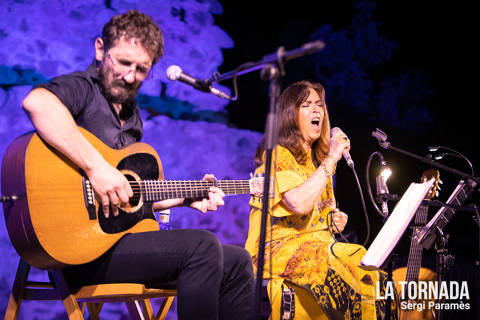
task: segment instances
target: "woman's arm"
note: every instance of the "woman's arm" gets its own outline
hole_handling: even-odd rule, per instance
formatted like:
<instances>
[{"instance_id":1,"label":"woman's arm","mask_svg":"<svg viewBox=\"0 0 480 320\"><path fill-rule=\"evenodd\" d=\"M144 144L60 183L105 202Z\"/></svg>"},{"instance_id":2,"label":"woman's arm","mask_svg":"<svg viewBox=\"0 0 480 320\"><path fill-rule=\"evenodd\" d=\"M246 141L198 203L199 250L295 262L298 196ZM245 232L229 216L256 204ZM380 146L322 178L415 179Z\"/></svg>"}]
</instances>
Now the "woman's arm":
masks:
<instances>
[{"instance_id":1,"label":"woman's arm","mask_svg":"<svg viewBox=\"0 0 480 320\"><path fill-rule=\"evenodd\" d=\"M345 149L350 149L350 142L344 133L339 130L330 138L330 148L329 153L311 177L310 177L302 184L284 193L283 202L296 214L306 214L312 211L317 201L322 193L325 189L328 181L335 171L336 164L341 157Z\"/></svg>"},{"instance_id":2,"label":"woman's arm","mask_svg":"<svg viewBox=\"0 0 480 320\"><path fill-rule=\"evenodd\" d=\"M336 162L332 156L327 156L320 166L316 170L313 175L308 178L304 183L284 193L283 202L296 214L306 214L312 211L318 199L325 189L328 181L334 171Z\"/></svg>"}]
</instances>

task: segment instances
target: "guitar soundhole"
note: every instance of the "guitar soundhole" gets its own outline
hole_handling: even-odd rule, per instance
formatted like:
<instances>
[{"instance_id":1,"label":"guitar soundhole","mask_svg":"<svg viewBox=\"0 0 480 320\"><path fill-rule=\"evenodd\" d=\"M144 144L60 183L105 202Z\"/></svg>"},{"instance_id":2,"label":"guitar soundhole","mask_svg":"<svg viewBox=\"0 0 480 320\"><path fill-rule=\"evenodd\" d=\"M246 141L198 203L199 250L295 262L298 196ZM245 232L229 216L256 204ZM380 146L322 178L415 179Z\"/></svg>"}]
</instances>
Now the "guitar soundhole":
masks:
<instances>
[{"instance_id":1,"label":"guitar soundhole","mask_svg":"<svg viewBox=\"0 0 480 320\"><path fill-rule=\"evenodd\" d=\"M133 192L133 196L129 199L129 203L131 207L135 207L140 203L141 197L141 191L139 182L133 176L129 174L125 174L125 176L130 183L131 188Z\"/></svg>"},{"instance_id":2,"label":"guitar soundhole","mask_svg":"<svg viewBox=\"0 0 480 320\"><path fill-rule=\"evenodd\" d=\"M102 230L107 233L118 233L129 229L135 225L141 220L146 219L156 220L153 214L153 202L144 202L141 194L139 182L143 180L157 180L159 175L159 167L155 157L149 154L143 153L135 153L124 158L118 163L117 167L129 181L134 195L127 204L123 205L119 208L119 216L110 215L109 218L105 218L101 207L98 208L97 214Z\"/></svg>"}]
</instances>

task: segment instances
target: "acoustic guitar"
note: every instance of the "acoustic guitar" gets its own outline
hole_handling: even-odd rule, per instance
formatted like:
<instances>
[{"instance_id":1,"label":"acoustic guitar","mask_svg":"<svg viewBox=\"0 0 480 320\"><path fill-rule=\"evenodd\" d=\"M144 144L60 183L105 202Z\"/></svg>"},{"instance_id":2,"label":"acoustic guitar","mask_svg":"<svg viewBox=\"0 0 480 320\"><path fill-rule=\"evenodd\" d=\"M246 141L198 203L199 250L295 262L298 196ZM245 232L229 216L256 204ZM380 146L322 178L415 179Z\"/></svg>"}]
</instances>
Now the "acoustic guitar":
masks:
<instances>
[{"instance_id":1,"label":"acoustic guitar","mask_svg":"<svg viewBox=\"0 0 480 320\"><path fill-rule=\"evenodd\" d=\"M263 177L256 177L249 180L183 181L165 181L161 162L155 150L146 143L135 143L121 150L111 149L89 132L80 128L82 133L110 164L120 170L129 181L134 194L129 203L119 207L119 215L105 218L101 206L89 181L82 170L62 154L46 143L35 133L24 135L13 141L6 151L2 165L2 194L19 196L16 201L4 203L4 211L7 229L11 240L19 255L29 264L38 268L51 269L90 262L104 253L126 234L140 232L159 230L158 224L153 213L153 203L164 199L185 198L207 198L210 186L217 186L226 194L259 194L263 188Z\"/></svg>"},{"instance_id":2,"label":"acoustic guitar","mask_svg":"<svg viewBox=\"0 0 480 320\"><path fill-rule=\"evenodd\" d=\"M402 296L399 281L413 282L422 281L434 281L437 275L431 270L427 268L421 267L422 263L423 246L416 241L416 236L423 228L427 224L428 210L428 206L423 206L421 205L415 214L415 222L413 227L412 225L412 236L407 264L407 266L393 271L393 277L396 282L396 288L400 297ZM428 308L428 303L425 303L426 309L419 311L418 309L410 310L400 310L400 320L433 319L433 314ZM431 200L438 194L438 184L441 183L439 176L439 171L431 169L425 171L422 176L421 181L424 182L429 180L434 177L435 181L424 199ZM413 303L419 303L419 301L409 301L413 306Z\"/></svg>"}]
</instances>

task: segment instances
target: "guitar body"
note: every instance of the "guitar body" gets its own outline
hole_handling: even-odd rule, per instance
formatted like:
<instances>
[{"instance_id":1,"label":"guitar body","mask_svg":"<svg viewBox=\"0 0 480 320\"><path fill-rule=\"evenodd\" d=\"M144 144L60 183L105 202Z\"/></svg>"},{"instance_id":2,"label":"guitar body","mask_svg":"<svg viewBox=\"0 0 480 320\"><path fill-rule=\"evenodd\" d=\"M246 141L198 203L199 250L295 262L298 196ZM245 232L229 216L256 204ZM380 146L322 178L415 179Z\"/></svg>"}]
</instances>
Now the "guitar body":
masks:
<instances>
[{"instance_id":1,"label":"guitar body","mask_svg":"<svg viewBox=\"0 0 480 320\"><path fill-rule=\"evenodd\" d=\"M18 138L7 149L2 165L2 190L3 194L20 196L18 200L4 203L4 210L7 229L13 245L22 258L31 265L38 268L51 269L90 262L103 254L127 233L132 233L159 230L158 224L153 214L153 202L144 202L140 199L125 208L119 210L120 214L115 218L112 214L107 220L103 215L98 199L94 202L95 196L85 176L79 168L67 158L44 142L35 132ZM136 143L120 150L111 149L92 134L80 127L81 132L111 165L126 173L127 178L132 177L136 179L164 180L160 159L153 148L143 143Z\"/></svg>"},{"instance_id":2,"label":"guitar body","mask_svg":"<svg viewBox=\"0 0 480 320\"><path fill-rule=\"evenodd\" d=\"M428 309L428 300L425 304L426 308L421 311L415 310L404 310L400 309L399 316L399 320L434 320L432 309ZM402 288L398 281L405 281L407 273L407 267L403 267L394 270L392 275L395 282L396 288L400 298L402 295ZM436 280L436 273L430 269L422 267L419 269L418 281L430 282ZM416 301L417 303L420 301Z\"/></svg>"}]
</instances>

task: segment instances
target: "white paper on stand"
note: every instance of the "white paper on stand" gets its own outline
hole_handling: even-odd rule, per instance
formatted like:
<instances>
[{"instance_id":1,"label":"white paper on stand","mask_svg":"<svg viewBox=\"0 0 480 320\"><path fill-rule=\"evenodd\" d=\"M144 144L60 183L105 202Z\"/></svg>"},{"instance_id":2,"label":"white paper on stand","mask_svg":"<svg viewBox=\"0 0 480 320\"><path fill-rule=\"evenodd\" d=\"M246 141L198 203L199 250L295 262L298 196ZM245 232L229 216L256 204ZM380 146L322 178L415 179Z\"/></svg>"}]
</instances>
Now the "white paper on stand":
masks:
<instances>
[{"instance_id":1,"label":"white paper on stand","mask_svg":"<svg viewBox=\"0 0 480 320\"><path fill-rule=\"evenodd\" d=\"M374 240L361 261L361 266L367 269L375 269L381 266L394 248L410 223L422 201L424 200L428 191L435 180L435 178L433 178L423 183L411 183L411 184L395 207L392 213Z\"/></svg>"}]
</instances>

